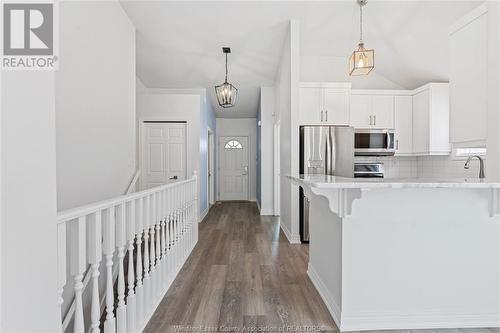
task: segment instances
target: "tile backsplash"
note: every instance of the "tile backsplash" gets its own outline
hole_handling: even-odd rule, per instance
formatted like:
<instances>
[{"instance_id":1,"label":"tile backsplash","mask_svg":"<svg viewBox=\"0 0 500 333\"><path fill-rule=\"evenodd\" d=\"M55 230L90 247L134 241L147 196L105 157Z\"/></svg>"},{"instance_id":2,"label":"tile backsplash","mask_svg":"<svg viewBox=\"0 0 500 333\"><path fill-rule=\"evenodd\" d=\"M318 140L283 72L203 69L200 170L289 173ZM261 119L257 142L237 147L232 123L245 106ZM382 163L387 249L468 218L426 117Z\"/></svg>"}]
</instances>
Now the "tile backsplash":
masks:
<instances>
[{"instance_id":1,"label":"tile backsplash","mask_svg":"<svg viewBox=\"0 0 500 333\"><path fill-rule=\"evenodd\" d=\"M396 157L355 157L355 162L368 162L372 163L376 162L384 164L385 174L385 178L473 178L477 178L479 173L479 161L475 159L471 162L470 169L464 169L465 160L462 159L458 160L454 159L450 156L432 156L410 157Z\"/></svg>"}]
</instances>

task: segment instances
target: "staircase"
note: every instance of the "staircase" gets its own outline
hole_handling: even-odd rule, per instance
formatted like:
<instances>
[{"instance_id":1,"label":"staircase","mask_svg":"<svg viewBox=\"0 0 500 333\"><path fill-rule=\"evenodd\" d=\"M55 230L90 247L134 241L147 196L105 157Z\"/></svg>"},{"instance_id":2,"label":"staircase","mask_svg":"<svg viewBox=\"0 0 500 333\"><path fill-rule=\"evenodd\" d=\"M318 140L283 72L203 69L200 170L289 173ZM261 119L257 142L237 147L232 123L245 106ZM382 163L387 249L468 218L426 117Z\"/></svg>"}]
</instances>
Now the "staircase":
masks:
<instances>
[{"instance_id":1,"label":"staircase","mask_svg":"<svg viewBox=\"0 0 500 333\"><path fill-rule=\"evenodd\" d=\"M74 311L68 311L63 321L61 316L61 332L118 332L141 332L149 320L197 242L198 232L197 176L189 179L122 196L109 200L63 212L58 215L58 304L60 312L64 301L62 295L65 288L74 288ZM91 295L89 307L83 303L84 276L87 270L90 275L88 286Z\"/></svg>"}]
</instances>

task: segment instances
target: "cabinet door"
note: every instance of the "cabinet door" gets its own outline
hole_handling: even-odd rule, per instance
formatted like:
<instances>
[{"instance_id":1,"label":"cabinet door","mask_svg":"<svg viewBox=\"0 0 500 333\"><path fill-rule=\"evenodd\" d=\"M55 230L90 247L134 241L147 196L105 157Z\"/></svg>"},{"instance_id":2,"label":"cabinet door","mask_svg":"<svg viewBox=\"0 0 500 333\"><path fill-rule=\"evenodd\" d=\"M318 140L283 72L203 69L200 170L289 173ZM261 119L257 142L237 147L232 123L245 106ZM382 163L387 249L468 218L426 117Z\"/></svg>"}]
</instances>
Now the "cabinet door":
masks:
<instances>
[{"instance_id":1,"label":"cabinet door","mask_svg":"<svg viewBox=\"0 0 500 333\"><path fill-rule=\"evenodd\" d=\"M322 96L322 88L311 88L299 88L299 121L300 125L321 124Z\"/></svg>"},{"instance_id":2,"label":"cabinet door","mask_svg":"<svg viewBox=\"0 0 500 333\"><path fill-rule=\"evenodd\" d=\"M428 90L419 93L413 96L413 149L416 154L423 154L428 153L429 149L429 129L430 97L430 93Z\"/></svg>"},{"instance_id":3,"label":"cabinet door","mask_svg":"<svg viewBox=\"0 0 500 333\"><path fill-rule=\"evenodd\" d=\"M343 89L339 89L325 88L323 91L323 100L324 122L328 124L335 125L345 125L349 124L349 92Z\"/></svg>"},{"instance_id":4,"label":"cabinet door","mask_svg":"<svg viewBox=\"0 0 500 333\"><path fill-rule=\"evenodd\" d=\"M371 96L367 95L351 95L350 100L350 125L356 128L371 128L371 122L372 118L370 112Z\"/></svg>"},{"instance_id":5,"label":"cabinet door","mask_svg":"<svg viewBox=\"0 0 500 333\"><path fill-rule=\"evenodd\" d=\"M394 96L386 95L371 95L371 106L372 124L374 128L389 129L394 129Z\"/></svg>"},{"instance_id":6,"label":"cabinet door","mask_svg":"<svg viewBox=\"0 0 500 333\"><path fill-rule=\"evenodd\" d=\"M413 153L413 127L412 96L396 96L395 99L395 141L396 155L408 155Z\"/></svg>"}]
</instances>

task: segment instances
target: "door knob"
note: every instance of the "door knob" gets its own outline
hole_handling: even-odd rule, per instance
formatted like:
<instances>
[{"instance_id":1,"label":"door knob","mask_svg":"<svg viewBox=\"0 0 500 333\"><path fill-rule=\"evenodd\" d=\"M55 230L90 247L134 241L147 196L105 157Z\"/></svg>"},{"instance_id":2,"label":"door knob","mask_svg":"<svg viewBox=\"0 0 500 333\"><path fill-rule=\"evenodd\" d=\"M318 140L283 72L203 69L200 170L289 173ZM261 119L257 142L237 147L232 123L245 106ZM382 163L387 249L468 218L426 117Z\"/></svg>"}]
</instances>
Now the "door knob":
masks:
<instances>
[{"instance_id":1,"label":"door knob","mask_svg":"<svg viewBox=\"0 0 500 333\"><path fill-rule=\"evenodd\" d=\"M174 176L169 178L171 180L177 180L178 178L178 176Z\"/></svg>"}]
</instances>

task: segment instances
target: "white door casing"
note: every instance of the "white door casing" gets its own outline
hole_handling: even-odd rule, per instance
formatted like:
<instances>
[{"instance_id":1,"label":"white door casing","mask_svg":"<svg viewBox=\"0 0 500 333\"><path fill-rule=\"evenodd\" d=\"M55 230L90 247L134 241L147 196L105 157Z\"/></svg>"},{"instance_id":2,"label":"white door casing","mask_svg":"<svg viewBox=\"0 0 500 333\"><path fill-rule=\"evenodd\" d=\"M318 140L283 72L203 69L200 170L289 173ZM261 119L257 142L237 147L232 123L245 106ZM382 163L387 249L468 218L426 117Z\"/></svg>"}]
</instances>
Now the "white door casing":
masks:
<instances>
[{"instance_id":1,"label":"white door casing","mask_svg":"<svg viewBox=\"0 0 500 333\"><path fill-rule=\"evenodd\" d=\"M141 184L143 189L154 187L178 180L186 179L186 162L187 158L186 131L186 123L152 122L144 122L142 129L142 145L141 158L142 180Z\"/></svg>"},{"instance_id":2,"label":"white door casing","mask_svg":"<svg viewBox=\"0 0 500 333\"><path fill-rule=\"evenodd\" d=\"M248 137L244 136L230 136L226 137L219 137L219 200L248 200L249 158L249 154Z\"/></svg>"},{"instance_id":3,"label":"white door casing","mask_svg":"<svg viewBox=\"0 0 500 333\"><path fill-rule=\"evenodd\" d=\"M215 176L215 163L214 159L215 153L215 146L214 133L209 129L208 138L208 187L207 185L208 191L208 200L209 206L215 204L215 194L214 192L215 184L214 180Z\"/></svg>"}]
</instances>

